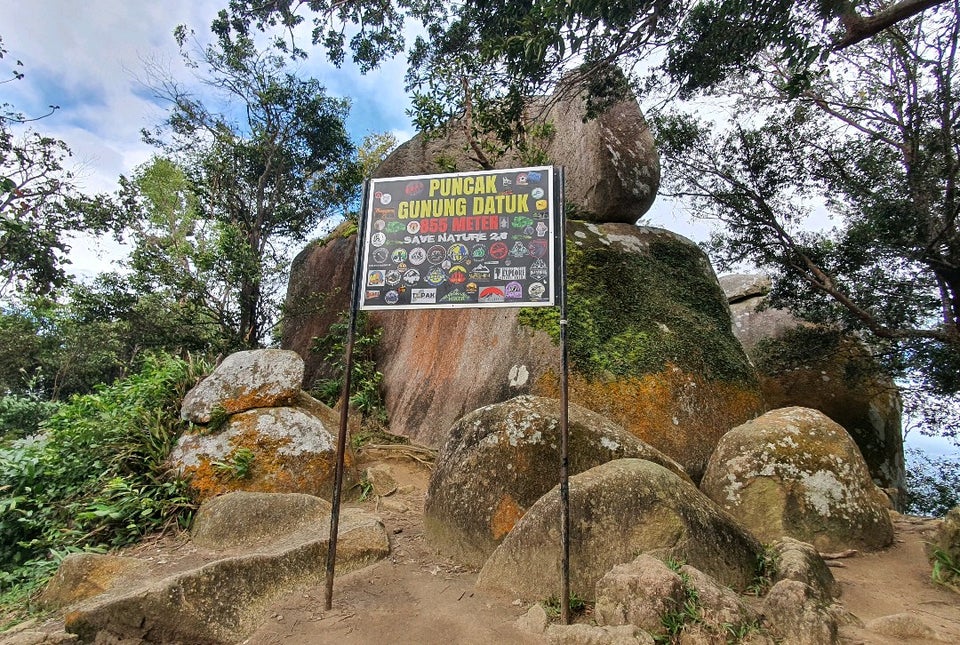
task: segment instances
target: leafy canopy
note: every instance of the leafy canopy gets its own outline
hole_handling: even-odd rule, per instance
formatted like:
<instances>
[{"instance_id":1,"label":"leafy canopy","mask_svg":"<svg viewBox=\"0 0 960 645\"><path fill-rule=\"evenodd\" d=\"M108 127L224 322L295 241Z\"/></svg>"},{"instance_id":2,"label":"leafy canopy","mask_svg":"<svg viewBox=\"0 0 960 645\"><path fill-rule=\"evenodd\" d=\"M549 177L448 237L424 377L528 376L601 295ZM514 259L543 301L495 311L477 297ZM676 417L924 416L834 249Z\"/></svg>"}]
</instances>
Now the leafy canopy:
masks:
<instances>
[{"instance_id":1,"label":"leafy canopy","mask_svg":"<svg viewBox=\"0 0 960 645\"><path fill-rule=\"evenodd\" d=\"M202 80L225 101L226 109L219 111L161 75L155 79L157 93L171 103L170 114L161 127L144 135L165 154L141 169L127 185L129 203L135 211L137 248L132 258L140 288L165 292L176 302L188 303L227 338L228 349L260 346L278 317L278 297L289 260L288 245L305 240L325 219L344 214L358 195L359 179L354 151L344 126L348 102L330 97L318 80L297 78L277 53L258 51L250 38L243 36L205 47L197 58L184 50L184 58L201 73ZM183 49L189 36L182 27L175 33Z\"/></svg>"},{"instance_id":2,"label":"leafy canopy","mask_svg":"<svg viewBox=\"0 0 960 645\"><path fill-rule=\"evenodd\" d=\"M718 89L731 108L731 117L713 124L683 112L665 116L656 122L668 192L688 200L700 216L719 220L724 225L711 242L713 252L728 268L747 261L776 275L773 304L784 305L811 321L833 324L868 338L891 371L933 395L955 395L960 389L960 238L957 186L960 175L960 92L957 86L960 3L953 1L892 26L877 36L832 54L829 65L812 66L805 86L797 87L791 70L772 57L756 73ZM831 215L833 229L811 231L808 216L815 211ZM957 423L943 419L935 425L950 433Z\"/></svg>"},{"instance_id":3,"label":"leafy canopy","mask_svg":"<svg viewBox=\"0 0 960 645\"><path fill-rule=\"evenodd\" d=\"M904 0L894 5L860 1L820 0L712 0L696 2L672 0L584 0L535 2L503 0L445 3L434 0L354 0L343 3L329 0L231 0L211 26L222 39L247 36L255 29L273 32L277 43L295 56L307 55L297 38L308 14L312 15L310 43L323 47L332 63L342 65L348 52L364 73L406 50L408 57L408 88L413 94L413 117L419 128L429 130L470 113L507 146L521 141L526 100L560 90L588 87L598 105L622 95L627 88L606 71L615 66L628 74L635 90L645 90L665 77L682 94L711 88L724 79L748 71L762 53L771 51L796 69L796 82L802 84L807 66L833 51L838 51L945 0ZM644 77L643 70L653 67L655 72ZM404 36L417 31L411 43ZM408 29L410 21L420 29Z\"/></svg>"}]
</instances>

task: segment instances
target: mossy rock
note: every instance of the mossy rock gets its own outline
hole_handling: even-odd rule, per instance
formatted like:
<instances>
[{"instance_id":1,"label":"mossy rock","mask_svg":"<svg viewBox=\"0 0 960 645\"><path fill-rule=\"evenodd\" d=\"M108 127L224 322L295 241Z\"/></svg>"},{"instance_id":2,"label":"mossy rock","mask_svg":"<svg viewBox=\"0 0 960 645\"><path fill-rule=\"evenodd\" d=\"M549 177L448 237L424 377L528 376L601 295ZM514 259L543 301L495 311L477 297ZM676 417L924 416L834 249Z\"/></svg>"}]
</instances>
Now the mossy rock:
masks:
<instances>
[{"instance_id":1,"label":"mossy rock","mask_svg":"<svg viewBox=\"0 0 960 645\"><path fill-rule=\"evenodd\" d=\"M614 224L594 225L582 222L568 222L568 328L572 399L614 421L648 443L680 462L695 481L699 480L715 444L727 430L763 412L763 403L756 372L731 330L729 308L706 255L691 241L662 229ZM529 309L521 311L520 322L545 331L556 339L559 335L558 317L553 311ZM534 393L556 397L558 380L553 373L542 376Z\"/></svg>"},{"instance_id":2,"label":"mossy rock","mask_svg":"<svg viewBox=\"0 0 960 645\"><path fill-rule=\"evenodd\" d=\"M701 484L702 491L763 541L769 543L786 536L808 543L825 552L848 549L875 550L888 546L893 540L893 526L889 515L886 496L872 481L862 456L847 431L819 411L807 408L791 407L772 411L729 432L722 438L711 459Z\"/></svg>"},{"instance_id":3,"label":"mossy rock","mask_svg":"<svg viewBox=\"0 0 960 645\"><path fill-rule=\"evenodd\" d=\"M757 540L692 485L664 467L642 459L619 459L603 464L570 478L570 589L588 601L594 599L597 582L616 565L633 561L638 554L649 553L663 559L683 560L724 584L740 591L751 585L762 548ZM481 588L503 591L528 600L545 598L555 594L561 578L560 495L558 485L533 505L486 562L476 583Z\"/></svg>"},{"instance_id":4,"label":"mossy rock","mask_svg":"<svg viewBox=\"0 0 960 645\"><path fill-rule=\"evenodd\" d=\"M450 437L438 456L430 481L425 506L425 530L432 544L445 554L468 566L480 567L527 510L558 482L560 458L561 410L559 401L526 395L476 410L460 419L450 431ZM574 475L611 460L630 457L646 459L658 463L690 483L679 464L600 415L574 404L569 406L568 421L569 474Z\"/></svg>"}]
</instances>

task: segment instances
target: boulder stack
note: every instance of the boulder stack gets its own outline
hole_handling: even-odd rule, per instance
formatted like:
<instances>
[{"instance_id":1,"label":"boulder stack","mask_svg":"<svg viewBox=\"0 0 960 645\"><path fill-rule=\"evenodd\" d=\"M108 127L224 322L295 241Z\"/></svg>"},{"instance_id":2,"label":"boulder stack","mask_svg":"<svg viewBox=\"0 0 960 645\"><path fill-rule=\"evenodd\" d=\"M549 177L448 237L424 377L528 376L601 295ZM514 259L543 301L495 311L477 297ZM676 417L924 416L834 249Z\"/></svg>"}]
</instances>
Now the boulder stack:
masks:
<instances>
[{"instance_id":1,"label":"boulder stack","mask_svg":"<svg viewBox=\"0 0 960 645\"><path fill-rule=\"evenodd\" d=\"M555 400L525 395L470 412L454 425L433 469L425 505L425 528L430 541L445 554L469 566L480 567L529 508L559 482L561 405ZM642 458L658 463L689 483L689 479L677 463L605 418L574 404L569 409L569 473L576 474L611 460L623 458Z\"/></svg>"},{"instance_id":2,"label":"boulder stack","mask_svg":"<svg viewBox=\"0 0 960 645\"><path fill-rule=\"evenodd\" d=\"M185 396L181 415L196 425L181 437L169 456L170 465L191 479L191 485L201 500L232 491L299 493L328 497L332 489L336 452L338 417L331 409L302 392L303 362L295 352L267 349L241 352L230 356ZM354 478L352 451L347 447L345 477L348 487Z\"/></svg>"},{"instance_id":3,"label":"boulder stack","mask_svg":"<svg viewBox=\"0 0 960 645\"><path fill-rule=\"evenodd\" d=\"M733 320L733 331L758 369L761 386L768 409L796 406L817 409L845 428L859 448L876 483L889 491L897 507L902 500L905 483L905 469L901 423L902 402L897 387L862 343L857 339L833 330L803 322L785 310L767 306L767 295L771 289L771 280L766 276L754 274L733 274L720 277L720 283L729 301Z\"/></svg>"}]
</instances>

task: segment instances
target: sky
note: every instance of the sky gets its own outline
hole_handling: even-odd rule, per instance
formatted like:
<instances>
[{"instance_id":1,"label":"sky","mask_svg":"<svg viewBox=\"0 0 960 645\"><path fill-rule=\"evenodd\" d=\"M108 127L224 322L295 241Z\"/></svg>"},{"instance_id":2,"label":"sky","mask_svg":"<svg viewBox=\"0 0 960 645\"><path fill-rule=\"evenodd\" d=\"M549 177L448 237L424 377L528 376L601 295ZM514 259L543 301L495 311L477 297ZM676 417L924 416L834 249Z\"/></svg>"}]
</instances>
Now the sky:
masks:
<instances>
[{"instance_id":1,"label":"sky","mask_svg":"<svg viewBox=\"0 0 960 645\"><path fill-rule=\"evenodd\" d=\"M120 175L129 175L137 166L149 160L155 149L141 141L141 130L161 123L167 107L150 92L146 70L149 65L157 66L188 87L197 83L194 73L183 65L172 31L181 23L193 29L200 44L209 41L209 23L228 0L0 0L0 36L7 54L0 62L0 77L7 79L14 68L25 74L23 80L0 84L0 102L9 103L30 118L48 113L50 104L60 108L51 116L31 124L37 131L64 140L73 152L72 164L84 193L115 192ZM351 98L352 107L346 124L355 143L371 132L392 131L402 143L415 133L405 112L410 105L403 88L404 60L397 60L364 77L355 67L333 68L318 50L306 61L295 63L294 68L301 76L318 78L327 88L328 95ZM98 241L81 236L72 242L71 273L87 277L107 268L126 253L110 240Z\"/></svg>"}]
</instances>

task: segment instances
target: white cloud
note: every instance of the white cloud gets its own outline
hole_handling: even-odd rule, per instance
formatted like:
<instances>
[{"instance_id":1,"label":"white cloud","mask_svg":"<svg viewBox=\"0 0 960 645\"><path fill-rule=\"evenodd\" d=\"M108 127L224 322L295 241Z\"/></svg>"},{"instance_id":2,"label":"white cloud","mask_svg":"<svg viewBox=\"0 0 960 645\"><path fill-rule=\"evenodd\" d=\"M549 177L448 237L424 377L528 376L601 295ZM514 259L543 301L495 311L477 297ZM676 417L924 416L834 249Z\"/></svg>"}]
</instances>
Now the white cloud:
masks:
<instances>
[{"instance_id":1,"label":"white cloud","mask_svg":"<svg viewBox=\"0 0 960 645\"><path fill-rule=\"evenodd\" d=\"M148 160L154 149L141 142L140 129L157 124L165 114L143 85L145 60L158 64L186 83L195 82L189 70L183 68L172 31L181 23L195 30L199 41L207 41L209 23L226 0L165 0L161 2L133 2L126 0L33 0L33 2L0 2L0 35L8 52L0 69L11 69L17 59L24 61L25 80L0 85L5 95L0 98L35 116L42 113L50 103L61 106L57 114L33 124L36 129L67 142L82 167L84 189L90 192L112 191L120 174L129 174L136 165ZM350 64L338 70L327 63L321 52L315 51L309 60L300 64L300 72L318 77L332 96L350 96L353 106L348 124L356 140L371 131L400 131L407 139L411 128L404 112L409 103L403 90L404 60L394 61L364 77Z\"/></svg>"}]
</instances>

